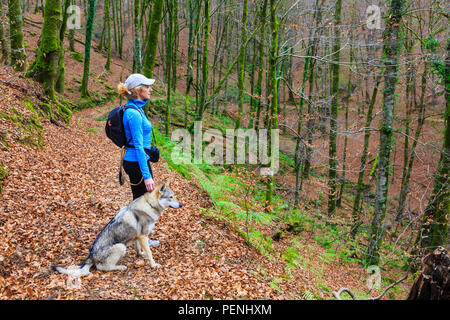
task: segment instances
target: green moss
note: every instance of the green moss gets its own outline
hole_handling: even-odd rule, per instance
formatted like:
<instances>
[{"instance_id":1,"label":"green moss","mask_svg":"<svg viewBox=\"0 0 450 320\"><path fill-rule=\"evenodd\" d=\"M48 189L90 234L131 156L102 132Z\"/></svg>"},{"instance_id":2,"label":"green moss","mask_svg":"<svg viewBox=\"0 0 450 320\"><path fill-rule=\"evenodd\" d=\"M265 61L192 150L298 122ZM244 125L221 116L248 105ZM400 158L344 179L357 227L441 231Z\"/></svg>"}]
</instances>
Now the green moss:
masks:
<instances>
[{"instance_id":1,"label":"green moss","mask_svg":"<svg viewBox=\"0 0 450 320\"><path fill-rule=\"evenodd\" d=\"M33 146L42 147L43 143L42 136L43 127L39 120L38 116L31 102L27 101L25 103L26 108L32 111L36 114L31 117L26 117L23 115L16 109L12 107L9 110L11 113L0 112L0 118L13 122L17 128L17 132L12 131L8 130L9 134L13 136L16 140L23 144ZM5 136L2 140L6 140Z\"/></svg>"},{"instance_id":2,"label":"green moss","mask_svg":"<svg viewBox=\"0 0 450 320\"><path fill-rule=\"evenodd\" d=\"M50 104L46 103L43 103L39 106L42 112L40 114L49 119L53 116L52 106Z\"/></svg>"},{"instance_id":3,"label":"green moss","mask_svg":"<svg viewBox=\"0 0 450 320\"><path fill-rule=\"evenodd\" d=\"M4 168L2 162L0 162L0 195L2 192L2 184L3 180L5 180L8 174L8 172L6 168Z\"/></svg>"},{"instance_id":4,"label":"green moss","mask_svg":"<svg viewBox=\"0 0 450 320\"><path fill-rule=\"evenodd\" d=\"M55 104L56 109L58 110L58 114L64 119L65 123L69 123L69 122L71 118L72 113L70 109L69 109L65 106L61 104L57 103L58 104Z\"/></svg>"},{"instance_id":5,"label":"green moss","mask_svg":"<svg viewBox=\"0 0 450 320\"><path fill-rule=\"evenodd\" d=\"M85 130L87 131L86 132L96 135L97 135L97 132L95 128L89 128Z\"/></svg>"}]
</instances>

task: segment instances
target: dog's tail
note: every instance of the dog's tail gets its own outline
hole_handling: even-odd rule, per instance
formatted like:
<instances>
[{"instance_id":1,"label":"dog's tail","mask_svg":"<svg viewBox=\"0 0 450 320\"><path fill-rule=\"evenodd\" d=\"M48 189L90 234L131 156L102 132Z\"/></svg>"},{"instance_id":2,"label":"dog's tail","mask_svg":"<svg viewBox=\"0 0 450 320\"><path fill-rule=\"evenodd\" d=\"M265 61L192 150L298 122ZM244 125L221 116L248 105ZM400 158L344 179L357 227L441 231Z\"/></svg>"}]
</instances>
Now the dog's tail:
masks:
<instances>
[{"instance_id":1,"label":"dog's tail","mask_svg":"<svg viewBox=\"0 0 450 320\"><path fill-rule=\"evenodd\" d=\"M75 277L79 277L81 276L90 274L90 269L93 265L94 264L91 258L88 257L88 258L79 265L77 266L73 266L66 269L58 266L52 266L52 269L60 273L64 273L69 275L70 276Z\"/></svg>"}]
</instances>

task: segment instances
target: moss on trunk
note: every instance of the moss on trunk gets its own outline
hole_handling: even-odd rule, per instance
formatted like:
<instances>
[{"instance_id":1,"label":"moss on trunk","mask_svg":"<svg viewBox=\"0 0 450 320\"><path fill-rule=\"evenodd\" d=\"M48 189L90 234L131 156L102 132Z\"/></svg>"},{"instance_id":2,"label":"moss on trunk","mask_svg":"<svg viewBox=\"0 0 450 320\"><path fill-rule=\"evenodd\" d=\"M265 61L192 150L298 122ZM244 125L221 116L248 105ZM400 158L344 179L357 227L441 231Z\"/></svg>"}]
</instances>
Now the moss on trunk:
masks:
<instances>
[{"instance_id":1,"label":"moss on trunk","mask_svg":"<svg viewBox=\"0 0 450 320\"><path fill-rule=\"evenodd\" d=\"M158 46L158 40L160 25L162 21L162 14L164 1L160 0L155 0L153 6L149 36L143 69L144 75L150 78L153 76L153 71L155 63L157 44Z\"/></svg>"},{"instance_id":2,"label":"moss on trunk","mask_svg":"<svg viewBox=\"0 0 450 320\"><path fill-rule=\"evenodd\" d=\"M58 69L58 65L60 58L60 30L62 22L61 7L61 0L48 0L45 2L44 13L44 19L40 45L37 57L29 69L27 75L32 77L39 82L43 84L43 88L44 94L48 96L51 100L56 102L55 89L56 80Z\"/></svg>"}]
</instances>

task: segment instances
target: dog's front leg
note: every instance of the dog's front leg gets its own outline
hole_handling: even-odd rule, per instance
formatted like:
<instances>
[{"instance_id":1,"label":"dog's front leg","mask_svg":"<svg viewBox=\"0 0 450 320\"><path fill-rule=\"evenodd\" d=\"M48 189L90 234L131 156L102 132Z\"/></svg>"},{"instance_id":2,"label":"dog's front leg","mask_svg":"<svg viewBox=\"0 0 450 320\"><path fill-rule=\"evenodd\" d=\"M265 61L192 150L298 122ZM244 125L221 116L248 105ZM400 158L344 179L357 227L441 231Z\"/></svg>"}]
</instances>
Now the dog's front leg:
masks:
<instances>
[{"instance_id":1,"label":"dog's front leg","mask_svg":"<svg viewBox=\"0 0 450 320\"><path fill-rule=\"evenodd\" d=\"M152 256L152 255L148 242L148 237L146 236L139 236L138 239L139 242L141 247L144 250L145 254L150 262L150 266L153 268L158 268L161 266L155 262Z\"/></svg>"}]
</instances>

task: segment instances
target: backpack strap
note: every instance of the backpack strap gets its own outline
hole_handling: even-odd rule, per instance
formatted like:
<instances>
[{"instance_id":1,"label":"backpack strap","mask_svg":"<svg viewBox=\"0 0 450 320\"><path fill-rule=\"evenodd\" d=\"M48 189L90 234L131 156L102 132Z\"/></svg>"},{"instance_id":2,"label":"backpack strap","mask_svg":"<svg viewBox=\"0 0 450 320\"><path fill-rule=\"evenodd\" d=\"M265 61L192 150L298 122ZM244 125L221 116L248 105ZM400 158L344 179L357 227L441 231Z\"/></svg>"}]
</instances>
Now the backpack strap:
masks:
<instances>
[{"instance_id":1,"label":"backpack strap","mask_svg":"<svg viewBox=\"0 0 450 320\"><path fill-rule=\"evenodd\" d=\"M123 111L124 113L127 109L132 108L138 110L136 106L134 105L125 104L124 106L123 104ZM126 143L124 147L124 149L130 148L134 148L134 146L132 145L130 145L130 143L132 139L132 137L130 137L130 138Z\"/></svg>"}]
</instances>

